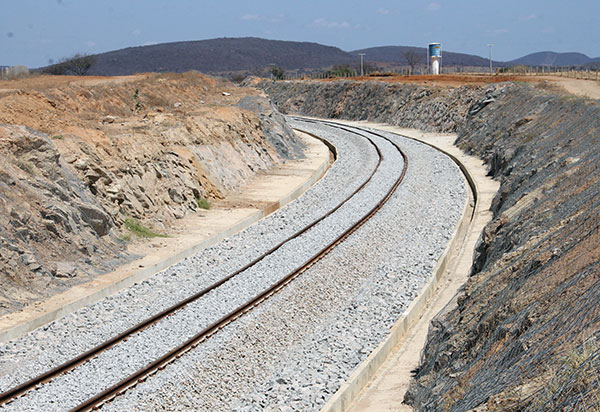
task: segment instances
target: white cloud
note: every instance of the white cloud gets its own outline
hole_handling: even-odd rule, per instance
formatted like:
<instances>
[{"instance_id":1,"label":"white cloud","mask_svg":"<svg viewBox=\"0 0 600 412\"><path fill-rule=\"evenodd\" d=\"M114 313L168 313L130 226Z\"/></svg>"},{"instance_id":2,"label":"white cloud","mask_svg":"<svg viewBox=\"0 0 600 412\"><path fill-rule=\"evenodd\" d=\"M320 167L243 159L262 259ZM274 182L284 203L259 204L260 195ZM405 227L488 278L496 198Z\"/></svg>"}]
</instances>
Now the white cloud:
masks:
<instances>
[{"instance_id":1,"label":"white cloud","mask_svg":"<svg viewBox=\"0 0 600 412\"><path fill-rule=\"evenodd\" d=\"M256 14L247 14L243 16L240 19L248 21L255 20L263 20L264 18L263 16Z\"/></svg>"},{"instance_id":2,"label":"white cloud","mask_svg":"<svg viewBox=\"0 0 600 412\"><path fill-rule=\"evenodd\" d=\"M158 42L156 41L148 41L144 43L143 46L149 46L158 44Z\"/></svg>"},{"instance_id":3,"label":"white cloud","mask_svg":"<svg viewBox=\"0 0 600 412\"><path fill-rule=\"evenodd\" d=\"M429 11L436 11L440 10L442 6L441 3L437 2L431 2L433 3L429 3L426 9Z\"/></svg>"},{"instance_id":4,"label":"white cloud","mask_svg":"<svg viewBox=\"0 0 600 412\"><path fill-rule=\"evenodd\" d=\"M330 21L323 18L318 18L313 21L312 26L317 27L323 27L333 29L345 29L350 28L350 23L349 23L345 21L342 22Z\"/></svg>"},{"instance_id":5,"label":"white cloud","mask_svg":"<svg viewBox=\"0 0 600 412\"><path fill-rule=\"evenodd\" d=\"M134 30L130 33L134 36L138 36L142 34L140 33L142 33L140 29L136 29Z\"/></svg>"},{"instance_id":6,"label":"white cloud","mask_svg":"<svg viewBox=\"0 0 600 412\"><path fill-rule=\"evenodd\" d=\"M93 41L87 41L86 43L87 47L91 48L97 45L97 43Z\"/></svg>"},{"instance_id":7,"label":"white cloud","mask_svg":"<svg viewBox=\"0 0 600 412\"><path fill-rule=\"evenodd\" d=\"M531 14L527 15L524 15L519 17L519 20L522 21L528 21L532 20L537 19L537 15L535 14Z\"/></svg>"},{"instance_id":8,"label":"white cloud","mask_svg":"<svg viewBox=\"0 0 600 412\"><path fill-rule=\"evenodd\" d=\"M389 15L391 10L383 8L380 8L376 10L377 15L378 14L385 15Z\"/></svg>"}]
</instances>

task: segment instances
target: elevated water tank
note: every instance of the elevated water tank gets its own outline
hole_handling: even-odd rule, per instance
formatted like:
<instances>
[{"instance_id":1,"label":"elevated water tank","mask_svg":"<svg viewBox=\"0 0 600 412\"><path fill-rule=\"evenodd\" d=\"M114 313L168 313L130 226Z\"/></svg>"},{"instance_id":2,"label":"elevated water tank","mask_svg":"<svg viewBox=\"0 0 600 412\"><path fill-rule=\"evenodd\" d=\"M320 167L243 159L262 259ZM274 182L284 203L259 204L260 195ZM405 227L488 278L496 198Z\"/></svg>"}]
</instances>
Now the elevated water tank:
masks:
<instances>
[{"instance_id":1,"label":"elevated water tank","mask_svg":"<svg viewBox=\"0 0 600 412\"><path fill-rule=\"evenodd\" d=\"M428 66L431 67L431 74L438 75L441 71L441 66L442 54L441 43L430 43L428 46Z\"/></svg>"}]
</instances>

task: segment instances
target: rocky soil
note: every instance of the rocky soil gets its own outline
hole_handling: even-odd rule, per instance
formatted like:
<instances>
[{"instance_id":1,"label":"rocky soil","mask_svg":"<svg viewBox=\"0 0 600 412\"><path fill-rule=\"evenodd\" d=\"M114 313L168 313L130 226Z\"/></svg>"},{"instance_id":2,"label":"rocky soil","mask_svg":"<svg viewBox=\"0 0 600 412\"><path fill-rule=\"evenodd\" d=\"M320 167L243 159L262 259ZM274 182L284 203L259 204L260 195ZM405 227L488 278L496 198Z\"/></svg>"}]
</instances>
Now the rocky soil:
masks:
<instances>
[{"instance_id":1,"label":"rocky soil","mask_svg":"<svg viewBox=\"0 0 600 412\"><path fill-rule=\"evenodd\" d=\"M454 131L458 133L457 144L466 151L480 156L489 166L490 174L502 183L493 205L494 218L482 234L470 278L456 298L432 323L420 366L405 401L421 411L497 411L596 410L600 405L600 235L600 103L596 100L572 97L538 86L512 83L454 88L433 88L425 86L343 82L305 83L278 82L262 84L283 111L315 116L377 121L435 131Z\"/></svg>"},{"instance_id":2,"label":"rocky soil","mask_svg":"<svg viewBox=\"0 0 600 412\"><path fill-rule=\"evenodd\" d=\"M301 113L305 115L326 118L336 118L352 120L367 120L420 129L429 131L455 132L457 128L468 117L468 109L480 96L485 86L466 86L450 88L425 87L413 84L390 84L382 82L336 81L338 82L263 82L258 86L266 91L282 113Z\"/></svg>"},{"instance_id":3,"label":"rocky soil","mask_svg":"<svg viewBox=\"0 0 600 412\"><path fill-rule=\"evenodd\" d=\"M168 234L172 222L198 210L200 199L222 199L261 172L289 159L302 156L302 145L270 102L254 89L243 88L195 73L176 75L145 75L122 78L68 78L36 77L31 79L0 82L0 285L0 314L12 311L26 304L107 271L131 258L124 250L126 242L136 238L124 228L124 221L136 221L158 233Z\"/></svg>"}]
</instances>

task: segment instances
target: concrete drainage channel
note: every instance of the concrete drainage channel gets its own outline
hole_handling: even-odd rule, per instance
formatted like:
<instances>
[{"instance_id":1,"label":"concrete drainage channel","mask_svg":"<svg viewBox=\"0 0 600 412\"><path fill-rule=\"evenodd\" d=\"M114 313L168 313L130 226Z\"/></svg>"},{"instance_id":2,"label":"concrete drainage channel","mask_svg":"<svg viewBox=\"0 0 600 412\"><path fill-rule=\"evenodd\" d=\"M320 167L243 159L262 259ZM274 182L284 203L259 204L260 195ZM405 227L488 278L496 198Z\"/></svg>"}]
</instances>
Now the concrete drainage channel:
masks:
<instances>
[{"instance_id":1,"label":"concrete drainage channel","mask_svg":"<svg viewBox=\"0 0 600 412\"><path fill-rule=\"evenodd\" d=\"M159 406L166 410L318 410L378 344L424 285L444 250L465 207L466 191L460 171L447 157L419 143L389 135L409 156L409 168L405 179L378 213L361 228L276 295L164 369L132 390L104 405L103 410L149 410ZM364 172L374 168L374 152L355 133L366 135L377 142L385 160L371 190L339 210L349 218L374 202L374 193L388 187L391 176L397 175L401 162L381 137L362 131L342 131L324 125L296 121L296 126L326 138L338 147L341 156L327 176L298 200L243 232L178 264L155 277L9 344L2 348L2 369L5 373L0 379L0 388L4 390L63 359L83 351L164 307L172 300L179 300L245 262L317 216L363 181ZM246 294L263 275L287 266L306 247L302 242L289 247L283 254L252 273L228 293L215 295L210 306L200 306L183 317L169 317L160 342L155 337L149 341L133 336L128 339L133 350L120 363L125 371L136 366L133 353L156 353L174 345L174 341L193 334L193 326L223 304ZM63 410L74 406L86 394L67 399L74 384L89 393L109 384L99 372L91 376L76 370L56 379L54 392L42 388L35 393L35 401L27 395L4 406L4 410ZM329 236L334 228L314 228L315 240ZM101 359L88 366L98 371L103 368Z\"/></svg>"},{"instance_id":2,"label":"concrete drainage channel","mask_svg":"<svg viewBox=\"0 0 600 412\"><path fill-rule=\"evenodd\" d=\"M417 366L415 360L420 352L431 319L448 304L460 286L466 281L473 257L473 253L480 233L493 216L489 210L493 197L498 189L498 184L487 176L487 172L479 159L465 155L453 144L454 136L428 136L420 131L406 129L402 130L391 126L352 121L342 121L335 123L368 130L375 130L382 134L382 128L392 133L424 143L450 157L461 170L469 185L469 202L465 204L462 216L443 254L433 271L431 278L423 287L418 295L390 330L389 334L353 372L347 380L322 408L320 412L399 410L407 386L399 386L399 383L406 383L410 378L403 375L412 367L406 367L412 362L413 368ZM402 365L399 371L379 371ZM386 393L393 384L393 395ZM417 349L418 353L412 354L408 351ZM389 398L396 398L390 405ZM439 291L441 287L445 289L443 293ZM385 383L386 379L393 383Z\"/></svg>"}]
</instances>

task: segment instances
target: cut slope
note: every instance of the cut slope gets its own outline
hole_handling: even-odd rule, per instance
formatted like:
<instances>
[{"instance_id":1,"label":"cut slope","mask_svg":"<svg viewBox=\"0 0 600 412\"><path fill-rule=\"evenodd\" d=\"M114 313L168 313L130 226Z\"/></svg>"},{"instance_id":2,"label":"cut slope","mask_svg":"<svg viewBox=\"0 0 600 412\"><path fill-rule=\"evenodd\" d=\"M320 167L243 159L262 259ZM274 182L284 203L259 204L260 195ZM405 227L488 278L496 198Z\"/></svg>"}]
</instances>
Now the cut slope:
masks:
<instances>
[{"instance_id":1,"label":"cut slope","mask_svg":"<svg viewBox=\"0 0 600 412\"><path fill-rule=\"evenodd\" d=\"M124 239L136 237L123 228L125 222L138 221L155 232L168 233L172 222L198 211L202 198L224 198L262 171L267 170L287 159L301 156L303 146L271 104L254 89L242 88L198 74L135 76L120 78L34 77L30 79L0 82L0 292L0 314L84 281L130 258L124 251Z\"/></svg>"},{"instance_id":2,"label":"cut slope","mask_svg":"<svg viewBox=\"0 0 600 412\"><path fill-rule=\"evenodd\" d=\"M502 185L491 206L495 217L482 234L471 276L454 302L432 322L421 362L406 400L419 411L518 411L597 410L600 406L600 244L600 135L600 104L593 100L551 93L543 87L508 83L482 88L443 89L435 87L367 82L280 82L264 86L283 109L319 117L338 117L356 120L369 120L439 131L458 131L460 148L482 158Z\"/></svg>"}]
</instances>

